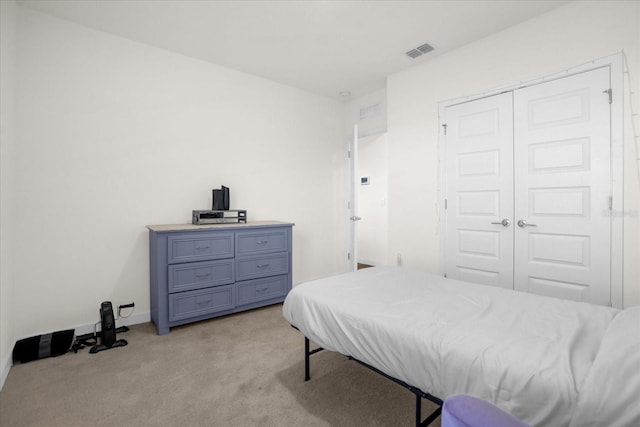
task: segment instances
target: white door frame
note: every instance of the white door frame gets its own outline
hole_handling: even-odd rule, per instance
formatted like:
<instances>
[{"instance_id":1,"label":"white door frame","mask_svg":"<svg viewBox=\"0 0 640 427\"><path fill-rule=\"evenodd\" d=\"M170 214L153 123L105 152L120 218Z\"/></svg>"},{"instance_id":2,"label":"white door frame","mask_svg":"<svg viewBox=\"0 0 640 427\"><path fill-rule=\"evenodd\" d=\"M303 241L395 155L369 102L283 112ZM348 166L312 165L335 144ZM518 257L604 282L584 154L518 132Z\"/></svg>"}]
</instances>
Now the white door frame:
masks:
<instances>
[{"instance_id":1,"label":"white door frame","mask_svg":"<svg viewBox=\"0 0 640 427\"><path fill-rule=\"evenodd\" d=\"M349 164L348 171L348 177L349 183L348 187L349 197L348 205L349 223L348 227L349 231L348 258L349 271L353 271L357 270L358 256L358 197L356 185L356 176L358 168L358 125L355 124L353 130L353 138L348 144L348 160Z\"/></svg>"},{"instance_id":2,"label":"white door frame","mask_svg":"<svg viewBox=\"0 0 640 427\"><path fill-rule=\"evenodd\" d=\"M533 79L519 82L470 96L439 102L439 140L438 144L439 158L438 207L440 221L439 226L441 261L441 272L445 272L446 230L445 194L446 182L444 139L444 127L445 108L455 105L495 95L500 93L534 85L603 67L609 67L610 73L612 94L611 113L611 158L612 204L610 212L612 216L611 227L611 305L616 308L624 308L624 302L623 263L624 259L623 246L623 216L615 213L623 212L623 195L624 191L623 178L623 158L624 148L623 115L624 88L623 77L623 53L617 53L556 73Z\"/></svg>"}]
</instances>

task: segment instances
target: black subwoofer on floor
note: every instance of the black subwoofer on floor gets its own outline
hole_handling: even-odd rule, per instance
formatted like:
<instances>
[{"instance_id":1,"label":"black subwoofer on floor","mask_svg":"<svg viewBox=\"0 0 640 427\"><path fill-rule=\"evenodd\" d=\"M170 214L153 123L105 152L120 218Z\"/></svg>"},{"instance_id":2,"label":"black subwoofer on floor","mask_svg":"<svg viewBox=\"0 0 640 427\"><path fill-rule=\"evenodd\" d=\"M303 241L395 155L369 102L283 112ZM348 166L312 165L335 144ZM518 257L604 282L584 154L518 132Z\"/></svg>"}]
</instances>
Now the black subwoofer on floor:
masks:
<instances>
[{"instance_id":1,"label":"black subwoofer on floor","mask_svg":"<svg viewBox=\"0 0 640 427\"><path fill-rule=\"evenodd\" d=\"M71 329L45 334L23 339L16 342L13 352L13 363L24 363L39 359L61 355L69 351L73 347L75 335L75 330Z\"/></svg>"}]
</instances>

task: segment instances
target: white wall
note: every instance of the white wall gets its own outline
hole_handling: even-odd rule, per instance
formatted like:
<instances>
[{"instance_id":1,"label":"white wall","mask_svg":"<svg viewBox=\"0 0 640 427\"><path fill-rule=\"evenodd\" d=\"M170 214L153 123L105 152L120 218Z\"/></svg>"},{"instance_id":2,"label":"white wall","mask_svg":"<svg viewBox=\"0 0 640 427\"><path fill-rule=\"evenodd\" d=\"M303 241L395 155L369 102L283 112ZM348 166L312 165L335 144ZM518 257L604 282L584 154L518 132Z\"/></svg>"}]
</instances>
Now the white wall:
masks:
<instances>
[{"instance_id":1,"label":"white wall","mask_svg":"<svg viewBox=\"0 0 640 427\"><path fill-rule=\"evenodd\" d=\"M136 301L136 313L149 314L149 280L147 224L188 223L193 209L208 209L211 205L211 190L223 184L231 188L231 208L247 209L249 220L271 219L294 222L293 283L336 273L343 270L346 239L342 218L338 218L336 200L345 200L342 103L235 71L123 39L18 7L16 128L19 142L13 161L14 220L11 225L14 279L11 285L13 313L13 338L97 322L99 304L108 299L116 305Z\"/></svg>"},{"instance_id":2,"label":"white wall","mask_svg":"<svg viewBox=\"0 0 640 427\"><path fill-rule=\"evenodd\" d=\"M491 89L566 69L624 50L629 60L633 89L637 95L640 91L640 2L590 1L572 3L548 13L389 77L387 84L390 194L389 207L389 263L393 262L398 252L403 253L405 265L433 272L440 272L440 238L438 234L438 102L475 94ZM625 174L625 305L640 305L640 233L638 209L640 203L639 186L633 137L627 125L625 140L626 169ZM411 212L413 220L407 220L406 212Z\"/></svg>"},{"instance_id":3,"label":"white wall","mask_svg":"<svg viewBox=\"0 0 640 427\"><path fill-rule=\"evenodd\" d=\"M13 331L11 290L12 270L12 254L9 242L12 238L12 203L13 191L10 181L13 171L12 162L16 141L14 122L15 72L16 63L15 54L15 28L16 6L14 1L0 1L0 8L0 390L9 371L12 347Z\"/></svg>"},{"instance_id":4,"label":"white wall","mask_svg":"<svg viewBox=\"0 0 640 427\"><path fill-rule=\"evenodd\" d=\"M387 129L387 113L386 88L351 100L345 103L344 113L345 121L345 135L352 135L347 138L352 141L353 129L354 124L358 124L358 135L360 138L372 135L384 133ZM380 108L374 109L376 113L365 117L361 117L361 110L375 107L376 105Z\"/></svg>"}]
</instances>

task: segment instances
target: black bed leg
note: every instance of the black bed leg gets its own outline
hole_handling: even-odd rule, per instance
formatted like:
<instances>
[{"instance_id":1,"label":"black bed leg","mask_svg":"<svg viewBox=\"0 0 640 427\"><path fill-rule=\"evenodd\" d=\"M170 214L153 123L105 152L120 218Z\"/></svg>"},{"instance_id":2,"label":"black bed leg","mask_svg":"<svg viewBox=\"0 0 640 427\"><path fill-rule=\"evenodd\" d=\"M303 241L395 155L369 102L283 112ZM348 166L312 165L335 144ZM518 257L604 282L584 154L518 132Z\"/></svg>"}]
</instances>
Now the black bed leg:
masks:
<instances>
[{"instance_id":1,"label":"black bed leg","mask_svg":"<svg viewBox=\"0 0 640 427\"><path fill-rule=\"evenodd\" d=\"M440 416L443 402L442 400L431 395L423 392L418 388L411 386L404 382L388 375L372 366L358 360L350 356L346 356L351 360L353 360L362 365L391 380L413 392L416 397L416 408L415 412L416 418L416 427L428 426ZM305 336L305 381L310 381L310 356L325 349L321 347L317 347L312 350L310 348L310 340ZM423 397L427 399L438 406L436 410L431 413L425 420L421 421L421 406ZM298 329L294 325L293 328Z\"/></svg>"},{"instance_id":2,"label":"black bed leg","mask_svg":"<svg viewBox=\"0 0 640 427\"><path fill-rule=\"evenodd\" d=\"M309 381L310 379L310 356L314 354L323 350L325 350L321 347L318 347L312 350L310 348L310 341L305 335L305 381Z\"/></svg>"},{"instance_id":3,"label":"black bed leg","mask_svg":"<svg viewBox=\"0 0 640 427\"><path fill-rule=\"evenodd\" d=\"M310 344L309 340L305 335L305 381L309 381L310 379Z\"/></svg>"},{"instance_id":4,"label":"black bed leg","mask_svg":"<svg viewBox=\"0 0 640 427\"><path fill-rule=\"evenodd\" d=\"M440 416L442 407L442 401L429 395L425 395L424 393L419 394L418 392L414 391L416 398L416 427L425 427L430 425ZM421 421L421 405L423 397L438 405L438 406L428 417Z\"/></svg>"}]
</instances>

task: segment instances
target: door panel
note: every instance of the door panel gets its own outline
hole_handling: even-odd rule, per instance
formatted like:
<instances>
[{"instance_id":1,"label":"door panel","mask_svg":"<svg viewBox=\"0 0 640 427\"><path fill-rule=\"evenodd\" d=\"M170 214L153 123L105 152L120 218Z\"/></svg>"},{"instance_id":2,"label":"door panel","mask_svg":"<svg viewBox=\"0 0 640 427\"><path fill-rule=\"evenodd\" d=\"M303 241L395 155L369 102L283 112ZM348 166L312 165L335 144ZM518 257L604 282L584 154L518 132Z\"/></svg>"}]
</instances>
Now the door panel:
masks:
<instances>
[{"instance_id":1,"label":"door panel","mask_svg":"<svg viewBox=\"0 0 640 427\"><path fill-rule=\"evenodd\" d=\"M529 292L541 295L553 295L554 297L579 301L588 301L589 289L579 284L572 283L555 280L548 280L539 278L529 277L527 286Z\"/></svg>"},{"instance_id":2,"label":"door panel","mask_svg":"<svg viewBox=\"0 0 640 427\"><path fill-rule=\"evenodd\" d=\"M445 238L445 272L448 277L551 296L607 305L611 302L611 218L609 207L611 192L611 153L609 87L609 68L602 68L482 99L445 108L443 122L447 124L445 142L446 215ZM511 221L506 227L499 223L504 219Z\"/></svg>"},{"instance_id":3,"label":"door panel","mask_svg":"<svg viewBox=\"0 0 640 427\"><path fill-rule=\"evenodd\" d=\"M600 304L608 304L610 300L610 218L608 211L610 192L610 111L608 94L602 92L610 87L607 67L514 91L514 123L515 145L514 175L515 191L515 221L524 220L529 226L514 227L515 249L515 289L552 296L557 296Z\"/></svg>"},{"instance_id":4,"label":"door panel","mask_svg":"<svg viewBox=\"0 0 640 427\"><path fill-rule=\"evenodd\" d=\"M447 189L445 270L448 277L507 288L513 288L513 244L512 223L505 227L500 222L504 219L513 220L513 193L512 180L513 154L512 93L507 93L446 108L447 133L446 138L446 185Z\"/></svg>"}]
</instances>

